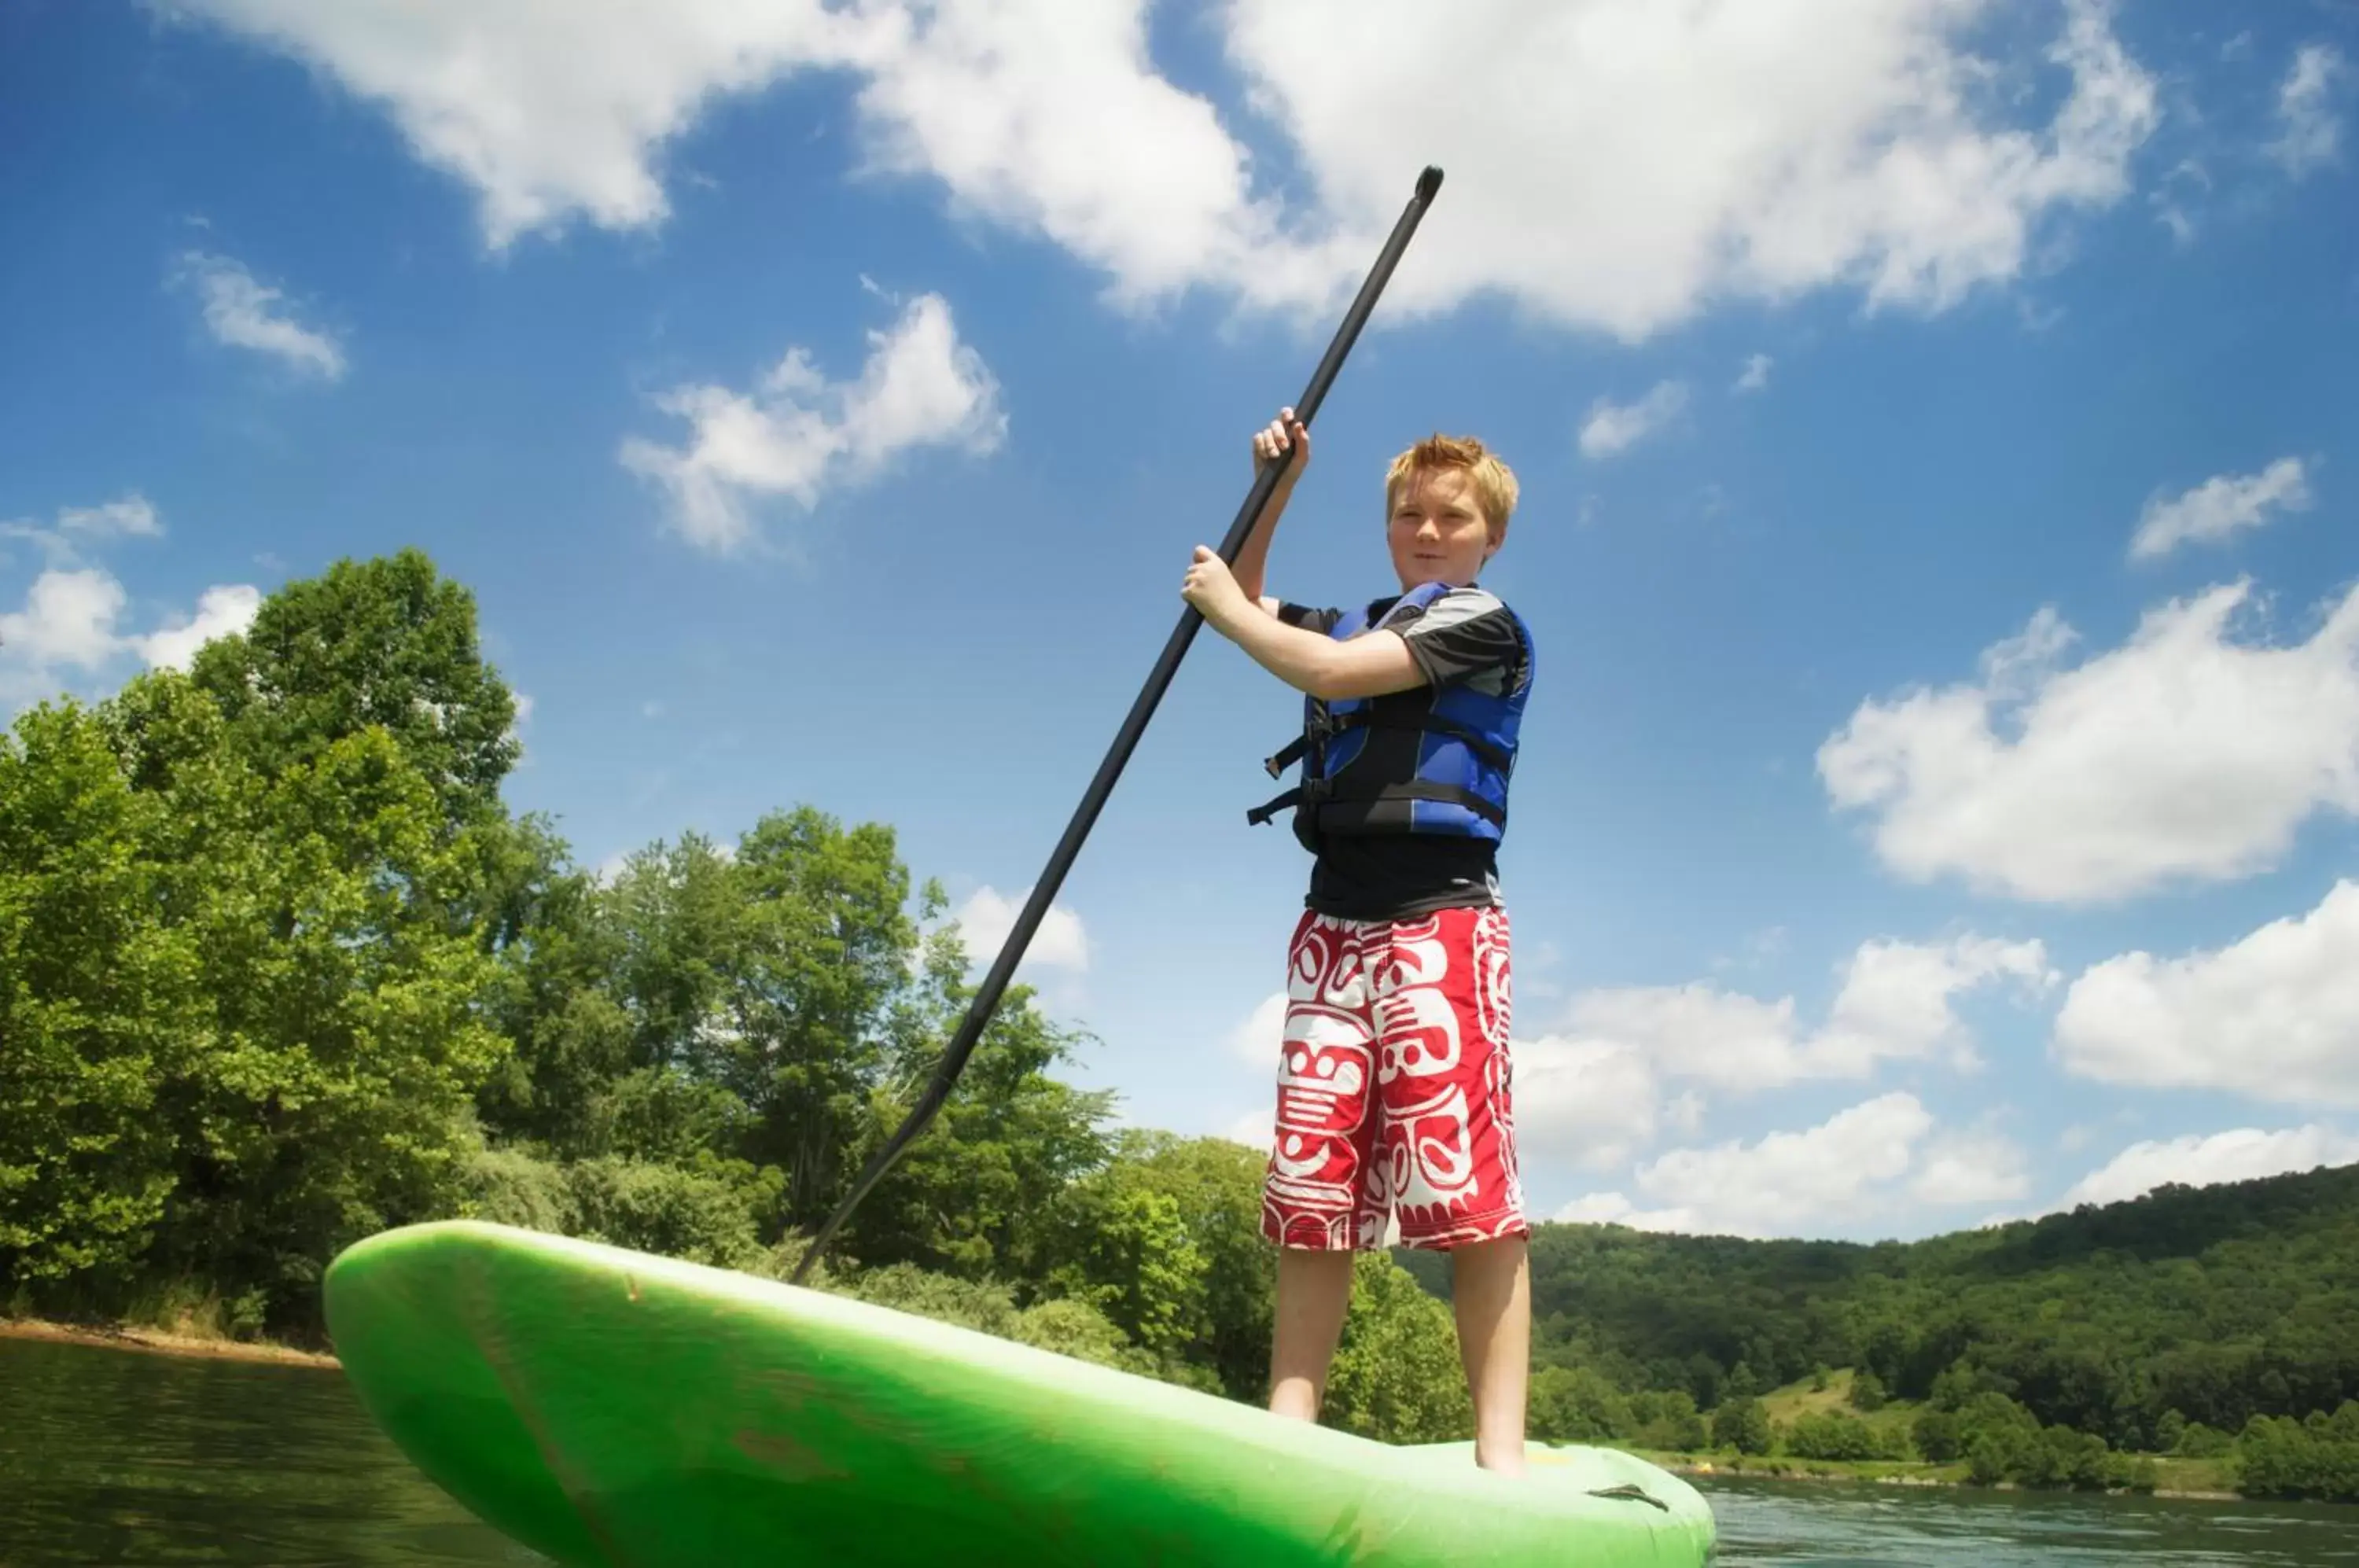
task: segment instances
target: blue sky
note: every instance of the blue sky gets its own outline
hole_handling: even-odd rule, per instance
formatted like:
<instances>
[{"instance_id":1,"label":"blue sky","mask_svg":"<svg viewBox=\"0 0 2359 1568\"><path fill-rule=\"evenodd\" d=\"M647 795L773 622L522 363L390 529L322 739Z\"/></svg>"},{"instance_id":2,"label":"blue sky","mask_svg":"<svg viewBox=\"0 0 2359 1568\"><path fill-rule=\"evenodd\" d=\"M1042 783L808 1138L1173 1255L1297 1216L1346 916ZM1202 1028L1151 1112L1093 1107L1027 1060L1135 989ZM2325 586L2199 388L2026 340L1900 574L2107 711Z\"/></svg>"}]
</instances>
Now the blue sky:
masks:
<instances>
[{"instance_id":1,"label":"blue sky","mask_svg":"<svg viewBox=\"0 0 2359 1568\"><path fill-rule=\"evenodd\" d=\"M1482 435L1516 466L1525 499L1488 583L1532 624L1539 656L1504 869L1516 939L1517 1105L1536 1212L1758 1235L1913 1236L2145 1188L2359 1160L2359 6L2311 0L2226 15L2201 4L1900 0L1831 36L1810 4L1490 3L1439 28L1417 5L680 4L48 3L0 12L0 715L61 691L93 697L248 616L258 595L335 561L418 545L477 594L489 654L530 704L510 803L551 813L589 866L690 828L725 839L796 802L893 825L915 872L942 878L989 956L1171 628L1190 548L1218 539L1248 487L1247 433L1297 393L1425 163L1449 180L1314 430L1314 461L1273 553L1272 590L1330 604L1387 591L1379 476L1391 453L1433 429ZM1283 828L1245 828L1297 702L1231 647L1201 636L1036 942L1026 978L1095 1040L1076 1069L1145 1124L1256 1138L1269 1116L1274 993L1308 865Z\"/></svg>"}]
</instances>

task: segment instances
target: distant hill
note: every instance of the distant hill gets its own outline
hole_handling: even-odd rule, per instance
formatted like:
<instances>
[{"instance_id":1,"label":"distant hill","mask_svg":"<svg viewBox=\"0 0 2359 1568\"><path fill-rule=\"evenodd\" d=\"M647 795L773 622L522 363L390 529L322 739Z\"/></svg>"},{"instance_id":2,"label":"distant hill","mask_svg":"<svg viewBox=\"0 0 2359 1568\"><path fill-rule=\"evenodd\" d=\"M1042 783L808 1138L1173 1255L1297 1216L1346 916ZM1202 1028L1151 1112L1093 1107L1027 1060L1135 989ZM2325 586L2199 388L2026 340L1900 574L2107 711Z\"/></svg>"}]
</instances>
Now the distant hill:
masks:
<instances>
[{"instance_id":1,"label":"distant hill","mask_svg":"<svg viewBox=\"0 0 2359 1568\"><path fill-rule=\"evenodd\" d=\"M1549 1223L1536 1229L1532 1257L1537 1361L1593 1369L1622 1388L1688 1389L1709 1410L1729 1388L1775 1389L1827 1368L1862 1367L1898 1399L1925 1399L1941 1377L2008 1394L2044 1421L2098 1434L2118 1448L2150 1449L2181 1420L2234 1433L2253 1415L2304 1417L2359 1398L2359 1165L2202 1188L2165 1187L2135 1200L1913 1243L1766 1242L1640 1233L1615 1226ZM1440 1256L1403 1255L1403 1262L1436 1292L1447 1294L1447 1264Z\"/></svg>"}]
</instances>

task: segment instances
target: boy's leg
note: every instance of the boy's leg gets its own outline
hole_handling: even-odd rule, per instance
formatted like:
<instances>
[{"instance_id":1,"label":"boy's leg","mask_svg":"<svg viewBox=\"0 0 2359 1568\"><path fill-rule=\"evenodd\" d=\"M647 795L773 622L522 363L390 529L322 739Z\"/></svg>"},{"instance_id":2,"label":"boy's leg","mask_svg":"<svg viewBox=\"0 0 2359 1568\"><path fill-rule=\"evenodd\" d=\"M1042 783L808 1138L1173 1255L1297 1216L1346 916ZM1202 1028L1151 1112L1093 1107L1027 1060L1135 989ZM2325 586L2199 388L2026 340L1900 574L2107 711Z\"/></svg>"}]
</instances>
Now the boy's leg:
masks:
<instances>
[{"instance_id":1,"label":"boy's leg","mask_svg":"<svg viewBox=\"0 0 2359 1568\"><path fill-rule=\"evenodd\" d=\"M1453 1306L1462 1360L1475 1414L1476 1463L1484 1467L1514 1475L1523 1471L1529 1364L1530 1311L1527 1240L1521 1236L1462 1245L1451 1250Z\"/></svg>"},{"instance_id":2,"label":"boy's leg","mask_svg":"<svg viewBox=\"0 0 2359 1568\"><path fill-rule=\"evenodd\" d=\"M1512 1122L1509 931L1504 909L1448 909L1429 920L1395 926L1390 956L1379 973L1379 1078L1385 1123L1376 1159L1394 1161L1404 1177L1394 1194L1404 1244L1446 1249L1452 1254L1454 1310L1463 1365L1477 1419L1476 1458L1485 1468L1521 1472L1529 1366L1528 1234Z\"/></svg>"},{"instance_id":3,"label":"boy's leg","mask_svg":"<svg viewBox=\"0 0 2359 1568\"><path fill-rule=\"evenodd\" d=\"M1284 1247L1279 1252L1268 1408L1273 1414L1306 1421L1317 1420L1330 1367L1351 1300L1353 1274L1352 1251Z\"/></svg>"},{"instance_id":4,"label":"boy's leg","mask_svg":"<svg viewBox=\"0 0 2359 1568\"><path fill-rule=\"evenodd\" d=\"M1375 1030L1362 947L1370 931L1359 923L1305 913L1297 926L1288 956L1288 1005L1281 1047L1274 1138L1263 1187L1263 1231L1279 1249L1271 1357L1270 1410L1279 1415L1315 1421L1351 1296L1353 1252L1373 1174Z\"/></svg>"}]
</instances>

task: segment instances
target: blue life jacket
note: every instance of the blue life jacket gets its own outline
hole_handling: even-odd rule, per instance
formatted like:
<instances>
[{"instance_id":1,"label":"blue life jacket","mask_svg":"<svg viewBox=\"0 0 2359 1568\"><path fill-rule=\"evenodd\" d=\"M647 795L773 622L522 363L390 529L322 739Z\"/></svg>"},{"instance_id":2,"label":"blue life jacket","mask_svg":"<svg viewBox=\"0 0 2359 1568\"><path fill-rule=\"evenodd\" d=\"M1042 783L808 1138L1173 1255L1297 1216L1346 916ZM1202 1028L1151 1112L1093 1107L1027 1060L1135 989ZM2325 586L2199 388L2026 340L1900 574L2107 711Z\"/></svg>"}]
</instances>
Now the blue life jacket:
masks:
<instances>
[{"instance_id":1,"label":"blue life jacket","mask_svg":"<svg viewBox=\"0 0 2359 1568\"><path fill-rule=\"evenodd\" d=\"M1250 824L1265 824L1277 811L1293 807L1296 837L1316 854L1323 834L1411 833L1453 835L1499 842L1503 836L1520 722L1530 684L1527 673L1503 691L1482 691L1483 682L1457 681L1437 688L1430 683L1370 699L1305 700L1304 734L1264 763L1273 779L1299 760L1301 783L1246 814ZM1371 623L1367 606L1345 614L1330 633L1338 641L1383 627L1407 613L1421 611L1451 590L1451 584L1428 583L1404 594ZM1522 619L1509 611L1528 655L1532 641Z\"/></svg>"}]
</instances>

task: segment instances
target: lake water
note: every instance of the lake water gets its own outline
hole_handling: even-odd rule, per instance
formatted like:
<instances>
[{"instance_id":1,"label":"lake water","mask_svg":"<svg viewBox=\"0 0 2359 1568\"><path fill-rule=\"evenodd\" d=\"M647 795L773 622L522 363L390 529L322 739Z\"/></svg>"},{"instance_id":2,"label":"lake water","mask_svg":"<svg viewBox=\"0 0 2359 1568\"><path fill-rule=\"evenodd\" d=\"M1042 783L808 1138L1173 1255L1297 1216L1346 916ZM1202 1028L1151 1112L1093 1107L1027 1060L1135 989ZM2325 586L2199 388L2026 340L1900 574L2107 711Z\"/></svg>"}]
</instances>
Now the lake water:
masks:
<instances>
[{"instance_id":1,"label":"lake water","mask_svg":"<svg viewBox=\"0 0 2359 1568\"><path fill-rule=\"evenodd\" d=\"M333 1370L180 1358L90 1346L0 1339L0 1568L78 1564L212 1563L273 1568L430 1568L463 1564L535 1565L544 1562L481 1525L415 1472L376 1431ZM1714 1480L1707 1485L1722 1530L1721 1563L1817 1568L2359 1568L2359 1509Z\"/></svg>"}]
</instances>

